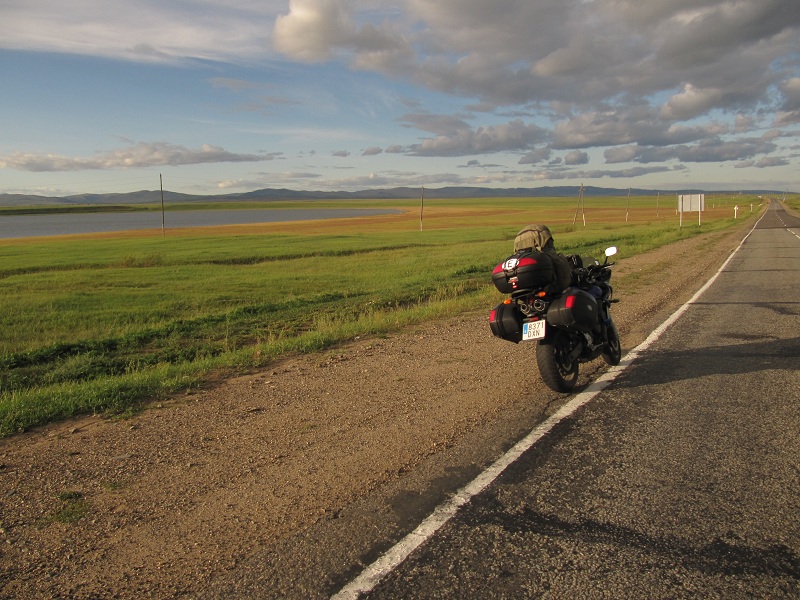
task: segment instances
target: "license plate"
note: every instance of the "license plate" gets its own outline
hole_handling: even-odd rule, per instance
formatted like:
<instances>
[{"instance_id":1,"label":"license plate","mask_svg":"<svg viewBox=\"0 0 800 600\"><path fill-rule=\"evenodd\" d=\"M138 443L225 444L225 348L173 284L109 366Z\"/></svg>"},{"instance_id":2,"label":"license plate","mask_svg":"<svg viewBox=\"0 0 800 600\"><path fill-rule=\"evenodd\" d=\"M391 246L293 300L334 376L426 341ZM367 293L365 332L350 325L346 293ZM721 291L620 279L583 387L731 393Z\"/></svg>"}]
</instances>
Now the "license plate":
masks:
<instances>
[{"instance_id":1,"label":"license plate","mask_svg":"<svg viewBox=\"0 0 800 600\"><path fill-rule=\"evenodd\" d=\"M527 322L523 323L522 340L525 341L541 339L545 337L546 320L540 320L539 321Z\"/></svg>"}]
</instances>

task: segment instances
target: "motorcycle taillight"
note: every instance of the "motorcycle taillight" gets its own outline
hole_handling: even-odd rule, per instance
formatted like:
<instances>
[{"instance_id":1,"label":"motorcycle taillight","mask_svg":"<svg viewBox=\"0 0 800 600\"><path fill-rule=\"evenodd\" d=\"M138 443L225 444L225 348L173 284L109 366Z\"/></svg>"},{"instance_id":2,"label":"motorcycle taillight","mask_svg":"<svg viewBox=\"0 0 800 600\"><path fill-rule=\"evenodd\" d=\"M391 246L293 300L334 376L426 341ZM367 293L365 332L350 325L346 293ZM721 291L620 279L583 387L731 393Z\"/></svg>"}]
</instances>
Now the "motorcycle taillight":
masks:
<instances>
[{"instance_id":1,"label":"motorcycle taillight","mask_svg":"<svg viewBox=\"0 0 800 600\"><path fill-rule=\"evenodd\" d=\"M538 264L538 261L533 258L529 257L524 257L520 259L519 260L517 266L518 267L522 267L526 266L530 267Z\"/></svg>"}]
</instances>

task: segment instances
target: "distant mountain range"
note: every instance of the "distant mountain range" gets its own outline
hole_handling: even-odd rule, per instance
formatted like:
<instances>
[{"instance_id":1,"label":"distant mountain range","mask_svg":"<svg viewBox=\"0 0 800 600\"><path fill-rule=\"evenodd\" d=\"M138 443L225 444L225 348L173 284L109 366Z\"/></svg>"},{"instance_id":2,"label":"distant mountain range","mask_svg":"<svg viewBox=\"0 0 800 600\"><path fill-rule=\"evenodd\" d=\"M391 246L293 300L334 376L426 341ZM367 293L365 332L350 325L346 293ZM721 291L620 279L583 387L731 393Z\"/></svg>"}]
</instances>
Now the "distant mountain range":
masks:
<instances>
[{"instance_id":1,"label":"distant mountain range","mask_svg":"<svg viewBox=\"0 0 800 600\"><path fill-rule=\"evenodd\" d=\"M260 189L249 192L218 195L196 195L165 191L163 195L165 203L245 201L321 200L340 199L407 199L420 197L420 187L397 187L389 189L370 189L352 192L340 191L306 191L286 189ZM161 192L157 190L143 190L129 193L81 194L59 197L17 194L0 194L0 206L83 205L146 204L161 203ZM424 198L440 198L541 197L578 197L580 189L576 186L547 186L532 188L510 188L458 187L424 188ZM623 196L629 194L629 189L609 188L586 186L584 190L584 197ZM630 190L631 195L670 195L680 193L701 193L705 190L683 189L679 191L669 191L634 188ZM783 193L772 190L736 190L736 193L765 195L770 194L777 195Z\"/></svg>"}]
</instances>

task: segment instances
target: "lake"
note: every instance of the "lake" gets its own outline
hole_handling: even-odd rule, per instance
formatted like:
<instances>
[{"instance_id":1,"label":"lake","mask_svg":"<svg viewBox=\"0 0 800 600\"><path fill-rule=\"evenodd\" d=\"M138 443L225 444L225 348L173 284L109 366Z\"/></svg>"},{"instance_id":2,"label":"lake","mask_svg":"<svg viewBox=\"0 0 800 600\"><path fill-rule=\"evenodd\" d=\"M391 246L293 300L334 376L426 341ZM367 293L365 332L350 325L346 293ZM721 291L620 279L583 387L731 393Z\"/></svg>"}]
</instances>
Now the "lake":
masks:
<instances>
[{"instance_id":1,"label":"lake","mask_svg":"<svg viewBox=\"0 0 800 600\"><path fill-rule=\"evenodd\" d=\"M160 212L116 212L108 213L54 214L0 216L0 239L64 235L152 229L160 230L162 226L162 216ZM385 214L400 214L400 210L372 209L243 209L239 210L202 210L165 212L165 229L178 228L296 221L358 217Z\"/></svg>"}]
</instances>

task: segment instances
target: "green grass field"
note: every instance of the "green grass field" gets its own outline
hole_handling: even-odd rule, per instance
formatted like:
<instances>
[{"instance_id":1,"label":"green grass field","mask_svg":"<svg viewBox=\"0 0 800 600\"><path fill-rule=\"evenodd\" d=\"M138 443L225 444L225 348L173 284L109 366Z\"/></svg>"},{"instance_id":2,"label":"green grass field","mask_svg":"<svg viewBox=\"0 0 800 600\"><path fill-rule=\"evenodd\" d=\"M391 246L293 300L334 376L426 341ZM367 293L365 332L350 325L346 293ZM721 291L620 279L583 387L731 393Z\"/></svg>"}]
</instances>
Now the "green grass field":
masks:
<instances>
[{"instance_id":1,"label":"green grass field","mask_svg":"<svg viewBox=\"0 0 800 600\"><path fill-rule=\"evenodd\" d=\"M800 197L795 195L793 196L788 196L786 200L786 204L792 209L797 212L800 212Z\"/></svg>"},{"instance_id":2,"label":"green grass field","mask_svg":"<svg viewBox=\"0 0 800 600\"><path fill-rule=\"evenodd\" d=\"M759 211L757 198L709 198L701 226L694 216L684 216L684 227L678 228L674 197L587 199L579 212L576 199L429 200L425 204L421 228L419 202L402 201L290 203L293 208L328 206L405 208L406 214L341 220L238 226L179 231L120 234L0 241L0 436L52 421L86 413L126 414L147 401L197 388L210 379L255 369L292 353L314 352L359 336L384 335L407 325L490 306L500 297L489 281L492 268L511 253L514 234L527 223L544 222L552 228L559 252L601 256L605 246L618 245L620 259L691 236L716 231L753 218ZM733 204L749 207L733 221Z\"/></svg>"}]
</instances>

